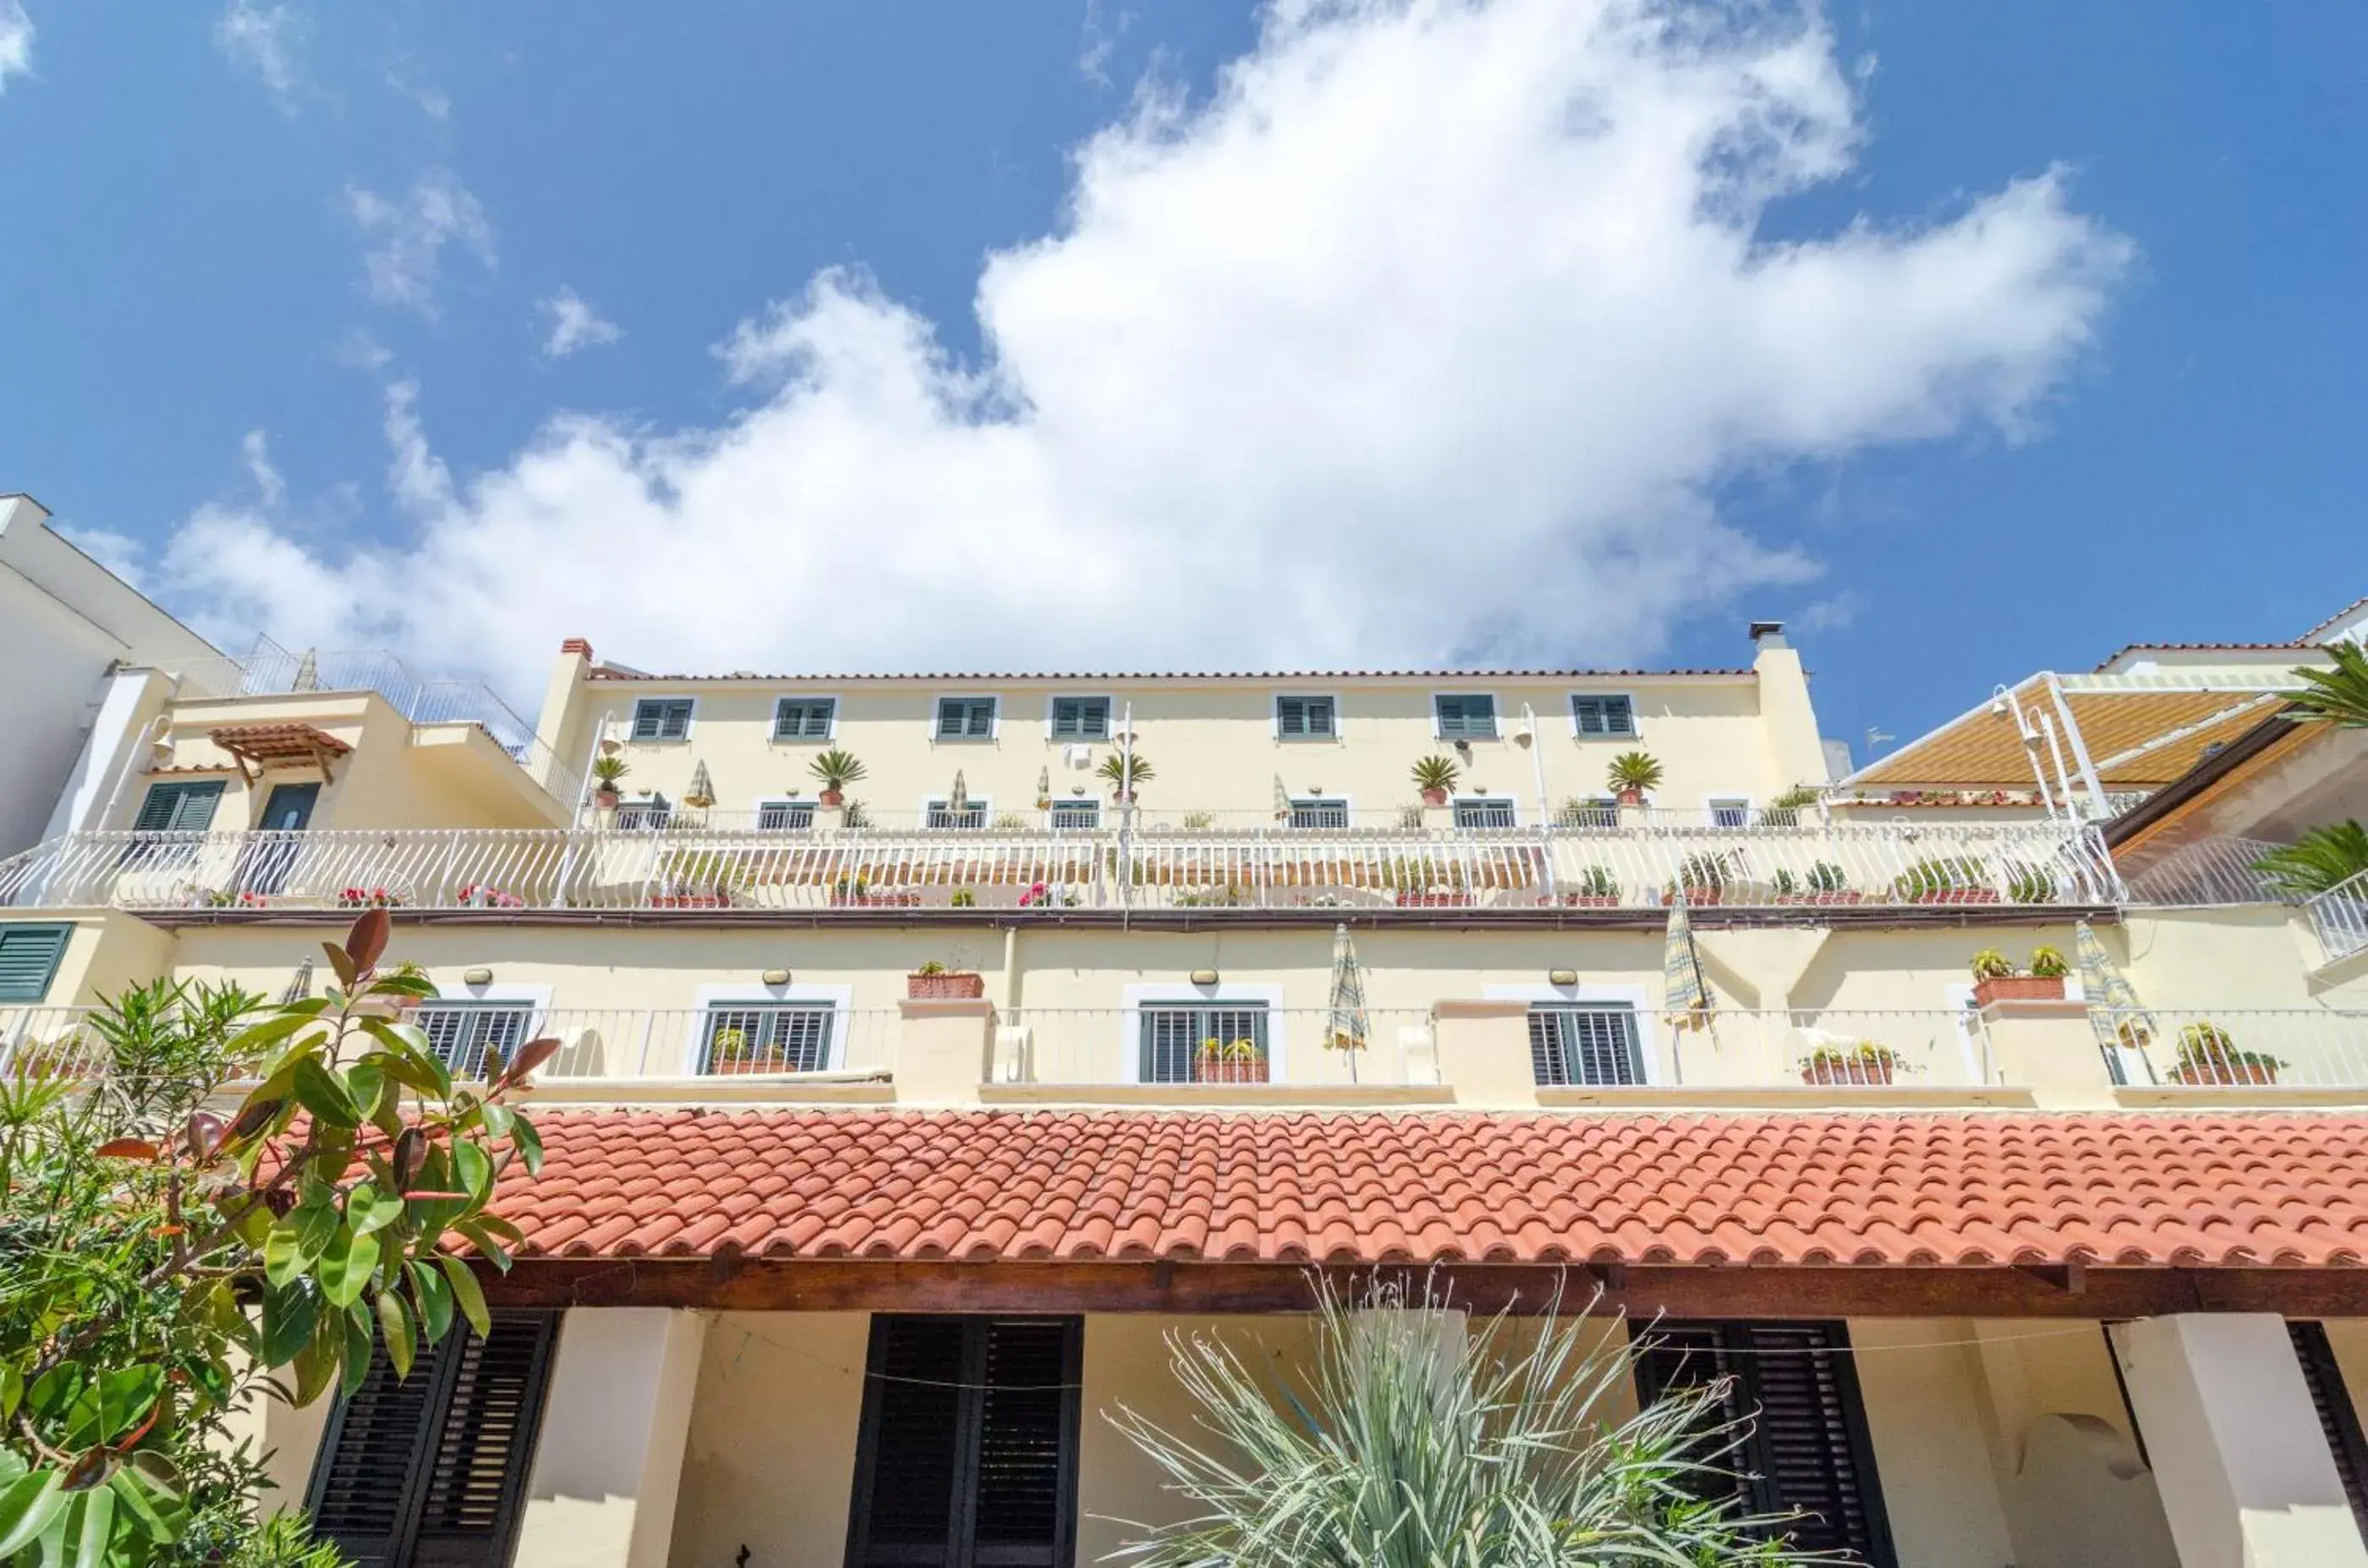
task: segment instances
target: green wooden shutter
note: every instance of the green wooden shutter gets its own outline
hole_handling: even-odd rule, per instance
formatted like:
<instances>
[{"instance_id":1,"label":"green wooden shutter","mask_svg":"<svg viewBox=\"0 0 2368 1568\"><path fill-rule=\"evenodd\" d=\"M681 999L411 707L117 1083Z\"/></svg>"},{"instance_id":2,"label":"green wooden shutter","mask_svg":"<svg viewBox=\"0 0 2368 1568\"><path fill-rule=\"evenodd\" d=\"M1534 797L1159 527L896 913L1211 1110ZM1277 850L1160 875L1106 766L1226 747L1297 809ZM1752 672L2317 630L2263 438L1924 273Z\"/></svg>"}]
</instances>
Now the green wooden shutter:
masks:
<instances>
[{"instance_id":1,"label":"green wooden shutter","mask_svg":"<svg viewBox=\"0 0 2368 1568\"><path fill-rule=\"evenodd\" d=\"M1731 1377L1722 1415L1729 1421L1749 1421L1750 1433L1739 1452L1720 1462L1744 1471L1725 1486L1714 1477L1704 1477L1706 1494L1734 1495L1753 1511L1800 1515L1777 1529L1801 1550L1843 1552L1873 1568L1894 1568L1896 1563L1844 1324L1837 1322L1665 1323L1634 1327L1649 1346L1637 1364L1641 1396L1649 1403L1667 1390Z\"/></svg>"},{"instance_id":2,"label":"green wooden shutter","mask_svg":"<svg viewBox=\"0 0 2368 1568\"><path fill-rule=\"evenodd\" d=\"M1438 733L1444 738L1465 737L1493 738L1497 732L1493 696L1473 695L1453 697L1442 696L1435 699Z\"/></svg>"},{"instance_id":3,"label":"green wooden shutter","mask_svg":"<svg viewBox=\"0 0 2368 1568\"><path fill-rule=\"evenodd\" d=\"M931 1568L1058 1568L1074 1561L1076 1437L1082 1338L1080 1320L882 1316L874 1317L847 1554L851 1568L922 1564Z\"/></svg>"},{"instance_id":4,"label":"green wooden shutter","mask_svg":"<svg viewBox=\"0 0 2368 1568\"><path fill-rule=\"evenodd\" d=\"M2288 1324L2290 1336L2350 1506L2363 1533L2368 1533L2368 1443L2364 1443L2360 1420L2322 1323L2294 1322Z\"/></svg>"},{"instance_id":5,"label":"green wooden shutter","mask_svg":"<svg viewBox=\"0 0 2368 1568\"><path fill-rule=\"evenodd\" d=\"M140 808L133 827L139 832L204 832L210 828L225 788L222 779L194 781L177 781L152 785Z\"/></svg>"},{"instance_id":6,"label":"green wooden shutter","mask_svg":"<svg viewBox=\"0 0 2368 1568\"><path fill-rule=\"evenodd\" d=\"M69 924L0 925L0 1003L38 1003L43 1001L61 964L74 927Z\"/></svg>"},{"instance_id":7,"label":"green wooden shutter","mask_svg":"<svg viewBox=\"0 0 2368 1568\"><path fill-rule=\"evenodd\" d=\"M363 1568L501 1568L511 1555L545 1394L557 1319L547 1312L496 1312L485 1340L460 1324L435 1351L420 1356L408 1379L398 1380L381 1345L374 1346L370 1371L354 1398L340 1402L327 1426L307 1503L318 1530Z\"/></svg>"}]
</instances>

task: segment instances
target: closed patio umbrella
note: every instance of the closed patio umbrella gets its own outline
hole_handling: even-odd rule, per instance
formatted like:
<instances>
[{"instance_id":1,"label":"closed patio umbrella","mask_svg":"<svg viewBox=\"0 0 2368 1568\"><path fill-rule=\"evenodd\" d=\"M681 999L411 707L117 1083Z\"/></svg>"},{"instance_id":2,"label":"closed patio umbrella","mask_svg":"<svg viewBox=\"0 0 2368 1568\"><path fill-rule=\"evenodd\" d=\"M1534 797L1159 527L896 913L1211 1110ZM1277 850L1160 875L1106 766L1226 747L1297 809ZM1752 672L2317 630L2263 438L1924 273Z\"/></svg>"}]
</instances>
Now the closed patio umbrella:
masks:
<instances>
[{"instance_id":1,"label":"closed patio umbrella","mask_svg":"<svg viewBox=\"0 0 2368 1568\"><path fill-rule=\"evenodd\" d=\"M1370 1031L1361 971L1346 923L1337 925L1329 1012L1325 1042L1326 1049L1347 1052L1352 1082L1356 1077L1356 1053L1370 1048Z\"/></svg>"},{"instance_id":2,"label":"closed patio umbrella","mask_svg":"<svg viewBox=\"0 0 2368 1568\"><path fill-rule=\"evenodd\" d=\"M684 797L685 804L702 809L712 806L715 797L711 777L706 764L701 760L696 766Z\"/></svg>"},{"instance_id":3,"label":"closed patio umbrella","mask_svg":"<svg viewBox=\"0 0 2368 1568\"><path fill-rule=\"evenodd\" d=\"M2127 1048L2142 1054L2157 1031L2155 1020L2144 1010L2133 986L2113 961L2090 923L2084 921L2076 924L2076 955L2092 1028L2117 1081L2124 1076L2116 1048Z\"/></svg>"},{"instance_id":4,"label":"closed patio umbrella","mask_svg":"<svg viewBox=\"0 0 2368 1568\"><path fill-rule=\"evenodd\" d=\"M963 772L958 769L954 778L948 803L950 812L960 812L968 811L970 803Z\"/></svg>"},{"instance_id":5,"label":"closed patio umbrella","mask_svg":"<svg viewBox=\"0 0 2368 1568\"><path fill-rule=\"evenodd\" d=\"M1712 994L1702 967L1682 893L1672 896L1666 933L1664 966L1664 1007L1676 1028L1701 1028L1709 1025L1713 1010Z\"/></svg>"},{"instance_id":6,"label":"closed patio umbrella","mask_svg":"<svg viewBox=\"0 0 2368 1568\"><path fill-rule=\"evenodd\" d=\"M1280 774L1274 776L1274 812L1277 822L1287 822L1291 816L1291 802L1287 788Z\"/></svg>"}]
</instances>

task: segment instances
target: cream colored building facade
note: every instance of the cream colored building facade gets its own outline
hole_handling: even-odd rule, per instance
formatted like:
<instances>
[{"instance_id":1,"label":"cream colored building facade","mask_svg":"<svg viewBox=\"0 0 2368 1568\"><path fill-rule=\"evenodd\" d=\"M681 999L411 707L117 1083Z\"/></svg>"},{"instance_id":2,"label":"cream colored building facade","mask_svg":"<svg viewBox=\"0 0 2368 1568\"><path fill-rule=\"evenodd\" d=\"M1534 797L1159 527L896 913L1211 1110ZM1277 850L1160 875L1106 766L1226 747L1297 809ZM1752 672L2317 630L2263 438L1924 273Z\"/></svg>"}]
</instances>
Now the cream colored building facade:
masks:
<instances>
[{"instance_id":1,"label":"cream colored building facade","mask_svg":"<svg viewBox=\"0 0 2368 1568\"><path fill-rule=\"evenodd\" d=\"M2368 953L2342 952L2295 903L2139 903L2088 821L2019 813L1873 812L1835 802L1801 655L1763 625L1744 665L1714 671L885 677L642 675L568 644L530 727L486 694L358 655L302 655L192 691L128 670L124 721L84 767L100 778L50 841L0 866L0 1048L56 1050L103 996L158 974L283 994L358 907L393 906L396 956L422 963L441 992L420 1021L457 1066L540 1035L564 1041L533 1099L569 1127L608 1111L824 1121L864 1138L914 1112L984 1127L1015 1117L1304 1118L1626 1129L1679 1119L2020 1118L2085 1139L2184 1115L2350 1119L2368 1102ZM2368 1378L2368 1299L2331 1269L2253 1270L2218 1295L2169 1267L2037 1256L1949 1269L1601 1266L1607 1304L1731 1331L1808 1324L1836 1380L1827 1446L1874 1506L1851 1540L1866 1561L1941 1566L2368 1562L2344 1491ZM986 1561L973 1535L906 1551L872 1528L895 1324L942 1312L952 1286L876 1264L790 1256L716 1267L710 1295L639 1297L522 1265L512 1302L538 1318L532 1415L498 1507L436 1549L524 1564ZM978 1312L1066 1324L1056 1528L994 1560L1089 1562L1178 1506L1099 1413L1126 1406L1182 1417L1161 1335L1205 1333L1292 1361L1307 1333L1288 1266L1221 1311L1188 1259L1109 1285L982 1260ZM2084 927L2143 1006L2114 1011L2077 971L2057 997L1978 1002L1967 966L1975 950L2079 952ZM324 1422L321 1407L266 1417L285 1498L323 1500ZM1338 944L1346 937L1364 988L1360 1048L1334 1050ZM2273 1079L2196 1068L2193 1025L2279 1062ZM844 804L825 803L812 762L838 748L864 765ZM1622 803L1607 769L1632 750L1661 764L1660 784ZM916 999L913 977L929 965L977 978L974 995ZM1456 768L1444 802L1424 803L1411 770L1433 756ZM397 1523L392 1559L427 1562L432 1525ZM1121 753L1155 769L1125 801L1102 771ZM625 765L613 803L594 791L602 757ZM1679 967L1700 979L1701 1005L1671 994Z\"/></svg>"}]
</instances>

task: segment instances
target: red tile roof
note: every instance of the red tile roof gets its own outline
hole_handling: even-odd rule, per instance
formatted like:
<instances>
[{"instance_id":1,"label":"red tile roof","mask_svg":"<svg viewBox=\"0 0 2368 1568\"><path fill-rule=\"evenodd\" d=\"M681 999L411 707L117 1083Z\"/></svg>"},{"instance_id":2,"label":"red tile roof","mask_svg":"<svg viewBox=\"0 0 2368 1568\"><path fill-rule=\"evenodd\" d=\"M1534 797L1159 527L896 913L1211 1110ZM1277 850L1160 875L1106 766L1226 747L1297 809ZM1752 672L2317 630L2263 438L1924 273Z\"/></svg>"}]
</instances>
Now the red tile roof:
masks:
<instances>
[{"instance_id":1,"label":"red tile roof","mask_svg":"<svg viewBox=\"0 0 2368 1568\"><path fill-rule=\"evenodd\" d=\"M661 1112L552 1111L536 1117L550 1156L538 1180L514 1175L495 1206L525 1230L529 1254L587 1258L747 1256L786 1259L1354 1261L1684 1264L2356 1266L2368 1256L2368 1118L2312 1114L1824 1115Z\"/></svg>"},{"instance_id":2,"label":"red tile roof","mask_svg":"<svg viewBox=\"0 0 2368 1568\"><path fill-rule=\"evenodd\" d=\"M1159 671L831 673L773 674L746 670L706 674L649 672L605 663L586 672L586 680L670 684L740 681L853 684L923 683L958 687L1003 684L1200 682L1307 682L1350 679L1446 681L1498 680L1509 681L1663 677L1748 677L1755 672L1747 667L1615 668L1611 669L1433 668L1258 671Z\"/></svg>"}]
</instances>

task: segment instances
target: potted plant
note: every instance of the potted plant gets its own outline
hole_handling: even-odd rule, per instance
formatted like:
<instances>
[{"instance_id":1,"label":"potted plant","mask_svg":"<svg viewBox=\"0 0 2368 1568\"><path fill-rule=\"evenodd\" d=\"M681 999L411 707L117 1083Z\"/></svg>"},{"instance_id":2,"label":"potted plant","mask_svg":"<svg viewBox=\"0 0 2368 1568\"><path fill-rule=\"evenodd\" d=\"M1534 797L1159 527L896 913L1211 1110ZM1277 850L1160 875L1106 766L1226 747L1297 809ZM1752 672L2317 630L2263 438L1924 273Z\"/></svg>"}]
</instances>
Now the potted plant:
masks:
<instances>
[{"instance_id":1,"label":"potted plant","mask_svg":"<svg viewBox=\"0 0 2368 1568\"><path fill-rule=\"evenodd\" d=\"M976 999L984 996L984 977L977 972L951 971L942 963L930 960L908 974L908 999Z\"/></svg>"},{"instance_id":2,"label":"potted plant","mask_svg":"<svg viewBox=\"0 0 2368 1568\"><path fill-rule=\"evenodd\" d=\"M2182 1084L2192 1085L2274 1085L2283 1061L2265 1052L2238 1050L2230 1032L2208 1020L2188 1025L2180 1030L2178 1053L2173 1064L2173 1075Z\"/></svg>"},{"instance_id":3,"label":"potted plant","mask_svg":"<svg viewBox=\"0 0 2368 1568\"><path fill-rule=\"evenodd\" d=\"M1975 981L1974 996L1976 1006L1986 1007L1999 1000L2061 1000L2065 993L2064 975L2060 953L2054 954L2058 966L2053 975L2021 971L1998 949L1985 948L1973 957L1970 966ZM2042 952L2054 953L2054 949L2042 949Z\"/></svg>"},{"instance_id":4,"label":"potted plant","mask_svg":"<svg viewBox=\"0 0 2368 1568\"><path fill-rule=\"evenodd\" d=\"M1140 785L1152 781L1156 777L1153 767L1140 752L1126 754L1113 752L1103 759L1097 775L1110 785L1114 800L1121 803L1132 802Z\"/></svg>"},{"instance_id":5,"label":"potted plant","mask_svg":"<svg viewBox=\"0 0 2368 1568\"><path fill-rule=\"evenodd\" d=\"M841 747L835 746L817 755L810 760L809 772L822 784L817 797L821 805L828 809L837 809L844 805L846 786L866 777L866 767L854 755Z\"/></svg>"},{"instance_id":6,"label":"potted plant","mask_svg":"<svg viewBox=\"0 0 2368 1568\"><path fill-rule=\"evenodd\" d=\"M2000 901L1997 891L1987 885L1986 865L1978 857L1947 856L1918 861L1894 881L1894 892L1902 903L1934 904L1995 903Z\"/></svg>"},{"instance_id":7,"label":"potted plant","mask_svg":"<svg viewBox=\"0 0 2368 1568\"><path fill-rule=\"evenodd\" d=\"M1772 882L1773 902L1782 904L1801 904L1819 906L1851 905L1860 903L1864 895L1849 888L1845 872L1838 863L1821 860L1813 863L1806 872L1797 874L1788 869L1777 870Z\"/></svg>"},{"instance_id":8,"label":"potted plant","mask_svg":"<svg viewBox=\"0 0 2368 1568\"><path fill-rule=\"evenodd\" d=\"M2044 868L2010 861L2006 868L2007 899L2017 903L2047 903L2056 902L2057 888L2055 877Z\"/></svg>"},{"instance_id":9,"label":"potted plant","mask_svg":"<svg viewBox=\"0 0 2368 1568\"><path fill-rule=\"evenodd\" d=\"M1607 868L1599 864L1589 864L1580 874L1574 888L1562 895L1561 903L1573 907L1616 907L1621 903L1622 886Z\"/></svg>"},{"instance_id":10,"label":"potted plant","mask_svg":"<svg viewBox=\"0 0 2368 1568\"><path fill-rule=\"evenodd\" d=\"M1759 825L1790 827L1798 825L1800 810L1816 805L1819 799L1818 790L1806 785L1797 785L1775 796L1759 815Z\"/></svg>"},{"instance_id":11,"label":"potted plant","mask_svg":"<svg viewBox=\"0 0 2368 1568\"><path fill-rule=\"evenodd\" d=\"M1269 1082L1269 1067L1266 1056L1253 1040L1244 1038L1223 1043L1212 1036L1201 1042L1195 1071L1195 1082L1221 1084L1260 1084Z\"/></svg>"},{"instance_id":12,"label":"potted plant","mask_svg":"<svg viewBox=\"0 0 2368 1568\"><path fill-rule=\"evenodd\" d=\"M1681 861L1677 879L1665 888L1663 901L1665 905L1674 903L1681 892L1686 903L1696 906L1712 905L1721 903L1730 870L1729 858L1724 854L1702 853L1688 856Z\"/></svg>"},{"instance_id":13,"label":"potted plant","mask_svg":"<svg viewBox=\"0 0 2368 1568\"><path fill-rule=\"evenodd\" d=\"M1646 792L1658 788L1665 778L1662 766L1647 753L1636 749L1613 757L1608 767L1607 778L1621 805L1642 806Z\"/></svg>"},{"instance_id":14,"label":"potted plant","mask_svg":"<svg viewBox=\"0 0 2368 1568\"><path fill-rule=\"evenodd\" d=\"M966 888L959 888L952 891L949 898L949 907L968 908L975 907L977 903L975 891Z\"/></svg>"},{"instance_id":15,"label":"potted plant","mask_svg":"<svg viewBox=\"0 0 2368 1568\"><path fill-rule=\"evenodd\" d=\"M1454 760L1443 755L1433 755L1417 759L1411 771L1412 780L1417 789L1423 804L1433 807L1445 806L1459 778L1459 769Z\"/></svg>"},{"instance_id":16,"label":"potted plant","mask_svg":"<svg viewBox=\"0 0 2368 1568\"><path fill-rule=\"evenodd\" d=\"M728 1075L751 1074L761 1070L748 1031L741 1028L724 1027L715 1029L710 1040L708 1072L712 1074Z\"/></svg>"},{"instance_id":17,"label":"potted plant","mask_svg":"<svg viewBox=\"0 0 2368 1568\"><path fill-rule=\"evenodd\" d=\"M416 1009L422 1001L437 994L425 968L415 960L399 961L381 980L381 984L386 981L400 981L415 989L396 994L393 999L398 1014L406 1014Z\"/></svg>"},{"instance_id":18,"label":"potted plant","mask_svg":"<svg viewBox=\"0 0 2368 1568\"><path fill-rule=\"evenodd\" d=\"M604 754L595 758L591 766L594 783L593 798L597 806L612 809L620 802L621 780L630 773L630 766L620 755Z\"/></svg>"},{"instance_id":19,"label":"potted plant","mask_svg":"<svg viewBox=\"0 0 2368 1568\"><path fill-rule=\"evenodd\" d=\"M1907 1070L1897 1052L1875 1040L1862 1040L1848 1045L1821 1044L1801 1060L1803 1082L1814 1085L1882 1085L1893 1083L1897 1073Z\"/></svg>"}]
</instances>

